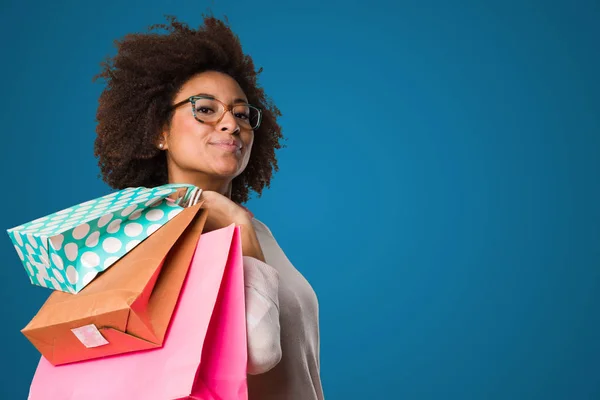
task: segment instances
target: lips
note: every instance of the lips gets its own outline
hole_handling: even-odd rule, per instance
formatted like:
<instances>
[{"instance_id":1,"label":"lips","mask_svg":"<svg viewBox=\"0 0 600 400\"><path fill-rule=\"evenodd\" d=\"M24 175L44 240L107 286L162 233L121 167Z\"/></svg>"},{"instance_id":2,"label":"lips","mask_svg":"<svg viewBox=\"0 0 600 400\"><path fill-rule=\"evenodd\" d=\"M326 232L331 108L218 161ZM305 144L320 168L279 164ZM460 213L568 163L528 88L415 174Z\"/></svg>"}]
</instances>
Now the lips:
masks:
<instances>
[{"instance_id":1,"label":"lips","mask_svg":"<svg viewBox=\"0 0 600 400\"><path fill-rule=\"evenodd\" d=\"M242 149L242 143L234 139L222 139L218 140L214 140L208 143L210 144L224 149L230 151L238 151Z\"/></svg>"}]
</instances>

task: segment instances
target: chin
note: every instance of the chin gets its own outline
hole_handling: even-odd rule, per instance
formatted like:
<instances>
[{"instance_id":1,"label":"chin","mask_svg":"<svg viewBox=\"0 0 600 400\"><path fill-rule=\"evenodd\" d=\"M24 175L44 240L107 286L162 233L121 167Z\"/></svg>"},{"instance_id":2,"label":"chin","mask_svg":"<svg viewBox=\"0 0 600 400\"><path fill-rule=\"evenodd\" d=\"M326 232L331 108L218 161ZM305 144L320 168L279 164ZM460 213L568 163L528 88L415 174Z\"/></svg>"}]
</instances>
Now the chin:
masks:
<instances>
[{"instance_id":1,"label":"chin","mask_svg":"<svg viewBox=\"0 0 600 400\"><path fill-rule=\"evenodd\" d=\"M237 163L232 162L228 163L219 163L219 165L215 165L213 169L214 174L222 178L229 178L229 177L233 178L239 175L243 171L240 171L240 165L236 162Z\"/></svg>"}]
</instances>

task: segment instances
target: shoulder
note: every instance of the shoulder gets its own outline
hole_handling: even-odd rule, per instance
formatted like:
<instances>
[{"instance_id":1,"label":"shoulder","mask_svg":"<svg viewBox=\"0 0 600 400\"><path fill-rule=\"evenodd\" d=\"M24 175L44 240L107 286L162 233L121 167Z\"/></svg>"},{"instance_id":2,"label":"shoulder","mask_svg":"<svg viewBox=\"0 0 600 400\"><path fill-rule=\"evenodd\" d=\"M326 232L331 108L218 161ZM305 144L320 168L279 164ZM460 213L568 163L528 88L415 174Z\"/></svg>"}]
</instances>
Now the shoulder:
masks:
<instances>
[{"instance_id":1,"label":"shoulder","mask_svg":"<svg viewBox=\"0 0 600 400\"><path fill-rule=\"evenodd\" d=\"M260 232L267 235L271 237L273 237L273 235L271 231L267 225L255 217L252 218L252 222L254 229L258 232Z\"/></svg>"}]
</instances>

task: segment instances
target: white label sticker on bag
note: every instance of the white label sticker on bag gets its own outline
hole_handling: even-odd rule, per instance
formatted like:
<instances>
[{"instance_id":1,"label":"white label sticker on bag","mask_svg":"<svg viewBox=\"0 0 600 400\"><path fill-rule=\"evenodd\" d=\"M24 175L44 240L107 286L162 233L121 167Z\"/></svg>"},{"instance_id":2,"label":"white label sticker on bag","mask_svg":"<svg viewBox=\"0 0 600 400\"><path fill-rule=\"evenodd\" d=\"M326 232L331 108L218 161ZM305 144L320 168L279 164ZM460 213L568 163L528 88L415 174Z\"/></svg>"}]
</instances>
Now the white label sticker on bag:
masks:
<instances>
[{"instance_id":1,"label":"white label sticker on bag","mask_svg":"<svg viewBox=\"0 0 600 400\"><path fill-rule=\"evenodd\" d=\"M79 328L71 329L72 331L80 341L86 348L93 348L105 345L109 343L102 335L93 323Z\"/></svg>"}]
</instances>

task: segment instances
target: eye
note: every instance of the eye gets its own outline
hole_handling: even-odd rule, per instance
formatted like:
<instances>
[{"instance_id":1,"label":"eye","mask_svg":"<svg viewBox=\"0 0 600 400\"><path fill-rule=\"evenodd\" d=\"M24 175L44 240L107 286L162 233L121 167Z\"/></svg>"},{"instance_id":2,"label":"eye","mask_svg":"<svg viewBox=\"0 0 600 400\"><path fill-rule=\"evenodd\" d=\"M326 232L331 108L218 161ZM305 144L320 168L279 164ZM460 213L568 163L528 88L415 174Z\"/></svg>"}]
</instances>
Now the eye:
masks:
<instances>
[{"instance_id":1,"label":"eye","mask_svg":"<svg viewBox=\"0 0 600 400\"><path fill-rule=\"evenodd\" d=\"M248 121L250 118L250 110L248 106L244 105L237 105L233 107L233 114L236 118L241 120L244 121Z\"/></svg>"},{"instance_id":2,"label":"eye","mask_svg":"<svg viewBox=\"0 0 600 400\"><path fill-rule=\"evenodd\" d=\"M235 117L244 120L248 120L249 118L249 117L248 113L237 112L236 114L235 112Z\"/></svg>"},{"instance_id":3,"label":"eye","mask_svg":"<svg viewBox=\"0 0 600 400\"><path fill-rule=\"evenodd\" d=\"M214 113L214 111L212 108L204 106L198 106L196 110L197 113L204 114L206 115Z\"/></svg>"}]
</instances>

